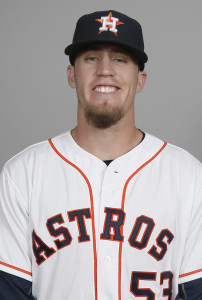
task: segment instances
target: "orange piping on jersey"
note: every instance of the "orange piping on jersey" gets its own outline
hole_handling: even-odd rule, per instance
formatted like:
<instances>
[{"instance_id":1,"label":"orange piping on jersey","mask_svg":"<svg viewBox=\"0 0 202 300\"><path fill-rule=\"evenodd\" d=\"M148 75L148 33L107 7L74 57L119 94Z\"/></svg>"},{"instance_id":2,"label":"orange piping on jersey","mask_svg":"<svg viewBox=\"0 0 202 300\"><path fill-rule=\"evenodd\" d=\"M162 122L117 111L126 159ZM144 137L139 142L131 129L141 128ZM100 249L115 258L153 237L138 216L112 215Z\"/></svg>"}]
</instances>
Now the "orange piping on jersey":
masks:
<instances>
[{"instance_id":1,"label":"orange piping on jersey","mask_svg":"<svg viewBox=\"0 0 202 300\"><path fill-rule=\"evenodd\" d=\"M179 274L179 278L180 278L191 275L197 273L202 272L202 269L200 269L187 273L180 275Z\"/></svg>"},{"instance_id":2,"label":"orange piping on jersey","mask_svg":"<svg viewBox=\"0 0 202 300\"><path fill-rule=\"evenodd\" d=\"M128 178L124 186L122 197L122 203L121 207L122 211L124 211L124 207L125 201L126 191L129 183L132 178L142 169L148 164L156 158L166 146L167 145L167 141L166 143L165 141L163 145L157 153L142 165ZM119 258L118 275L118 300L121 300L121 271L122 253L122 242L120 242L119 249ZM123 237L123 226L121 229L121 234Z\"/></svg>"},{"instance_id":3,"label":"orange piping on jersey","mask_svg":"<svg viewBox=\"0 0 202 300\"><path fill-rule=\"evenodd\" d=\"M53 143L51 139L48 139L48 140L50 144L53 149L57 154L59 156L67 163L73 167L82 175L86 182L87 183L90 195L91 208L92 224L93 243L94 259L94 273L95 291L95 300L97 300L97 263L96 244L95 229L94 214L94 210L93 197L92 188L90 183L87 177L82 171L82 170L63 156L56 148Z\"/></svg>"},{"instance_id":4,"label":"orange piping on jersey","mask_svg":"<svg viewBox=\"0 0 202 300\"><path fill-rule=\"evenodd\" d=\"M32 273L27 271L14 266L0 261L0 264L5 266L16 270L26 274L32 276Z\"/></svg>"}]
</instances>

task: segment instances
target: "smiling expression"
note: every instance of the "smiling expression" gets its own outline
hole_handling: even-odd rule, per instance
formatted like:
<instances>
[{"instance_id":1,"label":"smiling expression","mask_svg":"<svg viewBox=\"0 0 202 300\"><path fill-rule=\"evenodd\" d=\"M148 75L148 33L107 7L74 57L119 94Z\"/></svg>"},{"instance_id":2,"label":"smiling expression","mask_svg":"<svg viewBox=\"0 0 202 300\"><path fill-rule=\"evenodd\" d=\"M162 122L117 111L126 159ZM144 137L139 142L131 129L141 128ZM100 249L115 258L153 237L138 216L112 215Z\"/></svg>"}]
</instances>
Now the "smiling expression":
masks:
<instances>
[{"instance_id":1,"label":"smiling expression","mask_svg":"<svg viewBox=\"0 0 202 300\"><path fill-rule=\"evenodd\" d=\"M103 128L107 128L115 124L130 112L134 114L134 98L136 93L142 89L142 74L146 72L140 72L137 65L131 55L120 47L109 45L99 45L81 52L77 57L74 66L68 66L68 79L70 86L76 89L78 100L78 111L80 115L84 115L88 123L96 127Z\"/></svg>"}]
</instances>

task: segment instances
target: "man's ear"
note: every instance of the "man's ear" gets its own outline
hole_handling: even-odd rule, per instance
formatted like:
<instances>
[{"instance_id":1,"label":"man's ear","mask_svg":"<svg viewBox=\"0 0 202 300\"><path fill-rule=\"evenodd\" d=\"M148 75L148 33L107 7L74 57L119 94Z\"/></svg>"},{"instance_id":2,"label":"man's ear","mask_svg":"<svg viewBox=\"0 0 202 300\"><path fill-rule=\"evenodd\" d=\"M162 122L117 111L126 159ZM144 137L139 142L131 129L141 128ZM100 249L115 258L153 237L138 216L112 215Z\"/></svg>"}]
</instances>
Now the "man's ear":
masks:
<instances>
[{"instance_id":1,"label":"man's ear","mask_svg":"<svg viewBox=\"0 0 202 300\"><path fill-rule=\"evenodd\" d=\"M137 90L135 91L140 92L143 90L147 77L147 73L143 71L139 71L138 76Z\"/></svg>"},{"instance_id":2,"label":"man's ear","mask_svg":"<svg viewBox=\"0 0 202 300\"><path fill-rule=\"evenodd\" d=\"M70 86L70 87L75 88L75 81L74 70L74 66L70 65L67 67L67 76L68 82Z\"/></svg>"}]
</instances>

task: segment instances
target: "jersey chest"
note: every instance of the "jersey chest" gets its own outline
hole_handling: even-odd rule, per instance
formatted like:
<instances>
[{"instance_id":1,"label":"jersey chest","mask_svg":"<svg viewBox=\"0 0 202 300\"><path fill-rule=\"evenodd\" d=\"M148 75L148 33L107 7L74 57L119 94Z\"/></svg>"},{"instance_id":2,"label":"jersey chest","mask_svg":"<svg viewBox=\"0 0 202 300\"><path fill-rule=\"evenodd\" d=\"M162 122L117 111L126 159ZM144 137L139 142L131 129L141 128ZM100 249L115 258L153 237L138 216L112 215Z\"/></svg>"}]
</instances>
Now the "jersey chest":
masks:
<instances>
[{"instance_id":1,"label":"jersey chest","mask_svg":"<svg viewBox=\"0 0 202 300\"><path fill-rule=\"evenodd\" d=\"M71 160L67 163L62 160L55 160L36 172L37 176L33 177L33 191L30 203L30 234L32 238L33 264L33 278L34 286L38 286L44 275L58 267L61 270L64 278L71 283L72 275L78 277L77 283L89 286L87 298L91 298L94 291L102 298L107 294L114 293L112 298L117 299L123 285L124 299L129 297L133 294L138 294L138 287L135 283L146 281L146 285L150 284L151 288L160 298L167 286L167 281L172 282L173 273L175 273L175 288L177 284L177 279L181 260L175 238L181 230L181 216L177 183L173 172L169 172L169 166L164 165L160 159L141 168L145 161L145 157L139 160L132 158L126 161L114 161L108 167L102 162L88 159ZM81 289L74 289L70 283L67 288L70 298L81 298ZM57 272L55 282L62 283L60 273ZM88 270L84 278L84 270ZM96 288L92 287L94 281ZM82 282L78 279L82 277Z\"/></svg>"},{"instance_id":2,"label":"jersey chest","mask_svg":"<svg viewBox=\"0 0 202 300\"><path fill-rule=\"evenodd\" d=\"M102 165L98 167L86 166L82 169L76 168L69 165L59 164L43 169L42 175L38 171L33 186L33 192L31 202L31 227L35 248L34 252L37 264L44 263L47 257L41 254L43 248L47 244L48 257L66 247L71 249L72 245L81 244L89 244L90 248L94 236L96 240L97 251L102 247L118 250L120 242L135 255L145 254L154 260L158 261L163 260L170 246L173 242L178 226L178 197L172 177L164 176L156 171L155 167L149 166L133 176L133 167L123 168L115 165L108 166ZM37 251L41 243L41 252Z\"/></svg>"}]
</instances>

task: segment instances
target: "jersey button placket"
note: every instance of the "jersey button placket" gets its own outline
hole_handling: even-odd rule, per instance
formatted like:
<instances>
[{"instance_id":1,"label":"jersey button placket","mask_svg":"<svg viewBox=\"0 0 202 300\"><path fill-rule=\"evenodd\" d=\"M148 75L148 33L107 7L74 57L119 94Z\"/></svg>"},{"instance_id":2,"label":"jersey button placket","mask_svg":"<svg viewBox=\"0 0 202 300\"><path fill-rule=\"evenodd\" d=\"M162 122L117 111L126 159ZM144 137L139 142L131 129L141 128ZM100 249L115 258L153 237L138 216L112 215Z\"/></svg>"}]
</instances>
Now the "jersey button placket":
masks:
<instances>
[{"instance_id":1,"label":"jersey button placket","mask_svg":"<svg viewBox=\"0 0 202 300\"><path fill-rule=\"evenodd\" d=\"M110 263L112 259L110 256L105 256L105 261L106 263Z\"/></svg>"},{"instance_id":2,"label":"jersey button placket","mask_svg":"<svg viewBox=\"0 0 202 300\"><path fill-rule=\"evenodd\" d=\"M104 208L119 208L120 203L116 203L115 199L112 198L115 196L114 190L118 173L114 173L114 171L109 165L103 177L103 181L102 185L100 203L100 224L99 228L100 230L98 239L100 237L98 256L98 299L118 299L118 256L119 242L103 238L102 237L103 232L104 234L107 213Z\"/></svg>"}]
</instances>

